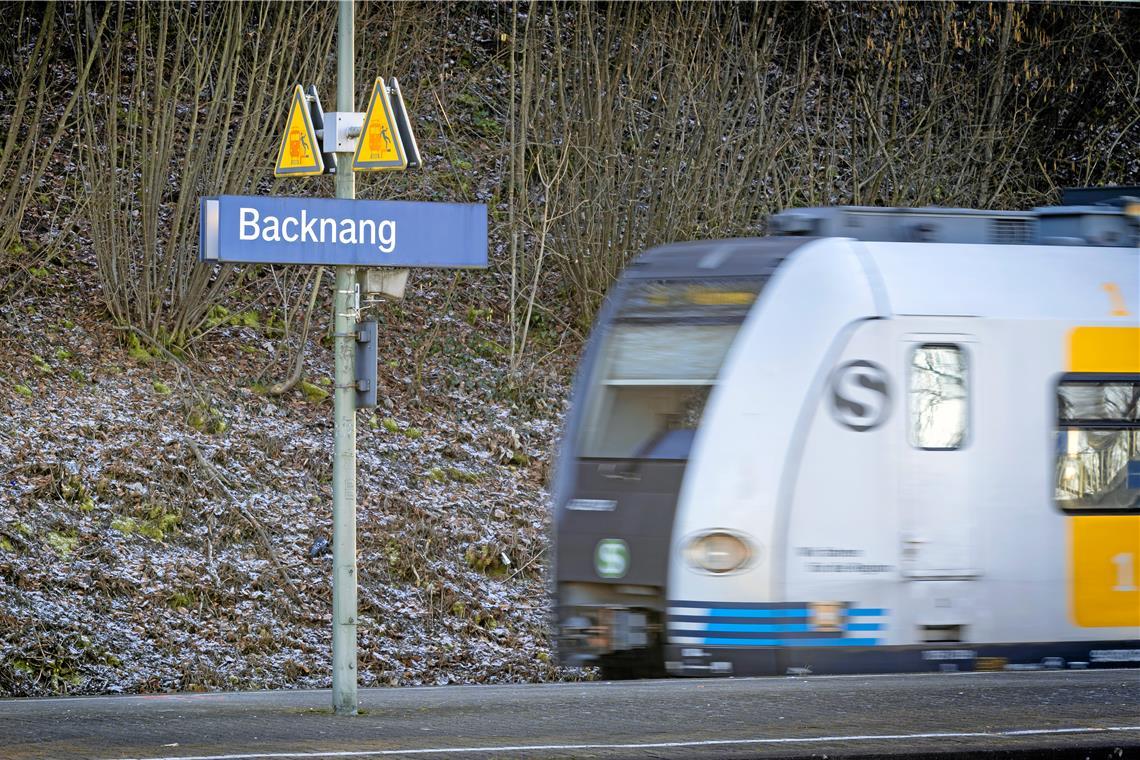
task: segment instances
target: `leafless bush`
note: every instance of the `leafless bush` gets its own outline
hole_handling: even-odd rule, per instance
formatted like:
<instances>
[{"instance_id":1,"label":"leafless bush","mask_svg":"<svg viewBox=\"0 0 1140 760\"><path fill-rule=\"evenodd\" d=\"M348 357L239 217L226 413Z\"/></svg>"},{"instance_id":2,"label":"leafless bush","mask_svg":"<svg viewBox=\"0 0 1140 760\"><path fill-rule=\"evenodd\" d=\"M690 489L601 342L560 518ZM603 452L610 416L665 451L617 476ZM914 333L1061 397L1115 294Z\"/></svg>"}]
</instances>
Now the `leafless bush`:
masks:
<instances>
[{"instance_id":1,"label":"leafless bush","mask_svg":"<svg viewBox=\"0 0 1140 760\"><path fill-rule=\"evenodd\" d=\"M115 5L92 95L83 101L82 123L91 140L83 145L83 170L90 194L89 213L104 299L114 319L182 344L203 325L211 305L228 295L234 280L232 267L201 267L196 260L198 203L200 195L253 192L264 188L276 142L281 95L296 81L314 81L331 51L334 8L326 4L235 3L187 5L162 4ZM306 45L295 44L302 29Z\"/></svg>"},{"instance_id":2,"label":"leafless bush","mask_svg":"<svg viewBox=\"0 0 1140 760\"><path fill-rule=\"evenodd\" d=\"M64 172L71 161L72 146L65 140L96 57L89 39L101 34L110 15L107 10L96 16L88 6L85 30L77 27L79 16L65 13L53 3L44 7L41 14L30 3L7 8L9 28L3 30L5 50L0 58L6 62L0 77L3 81L0 127L7 128L0 154L0 293L14 283L31 281L27 273L37 263L53 256L71 237L67 234L75 210L43 183L50 170ZM32 251L33 241L25 238L29 227L28 210L37 205L48 226L46 249ZM74 89L63 88L53 74L62 61L72 65L76 79ZM68 37L74 44L63 46L59 42Z\"/></svg>"},{"instance_id":3,"label":"leafless bush","mask_svg":"<svg viewBox=\"0 0 1140 760\"><path fill-rule=\"evenodd\" d=\"M1136 33L1119 10L1097 6L1046 8L1019 5L883 4L612 4L532 3L518 10L511 65L516 73L511 151L514 233L535 241L512 257L512 271L525 283L541 256L553 258L581 322L588 322L606 288L632 253L658 242L688 238L754 234L763 231L767 214L783 206L827 204L1024 206L1045 202L1053 188L1048 169L1063 138L1054 116L1072 110L1091 70L1117 91L1122 111L1104 115L1096 136L1111 146L1139 143L1136 114ZM1120 182L1112 162L1091 157L1083 181ZM551 185L538 172L567 148L571 156L564 178ZM525 292L516 322L531 312Z\"/></svg>"}]
</instances>

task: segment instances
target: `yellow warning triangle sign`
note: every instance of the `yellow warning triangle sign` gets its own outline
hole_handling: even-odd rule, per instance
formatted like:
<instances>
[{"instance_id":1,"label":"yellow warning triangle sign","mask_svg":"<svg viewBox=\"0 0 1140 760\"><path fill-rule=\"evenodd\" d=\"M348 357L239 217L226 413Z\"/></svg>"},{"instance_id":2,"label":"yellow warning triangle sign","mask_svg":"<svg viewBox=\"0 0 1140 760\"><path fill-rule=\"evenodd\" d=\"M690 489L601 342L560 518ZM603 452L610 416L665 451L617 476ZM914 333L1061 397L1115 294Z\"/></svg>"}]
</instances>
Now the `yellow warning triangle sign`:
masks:
<instances>
[{"instance_id":1,"label":"yellow warning triangle sign","mask_svg":"<svg viewBox=\"0 0 1140 760\"><path fill-rule=\"evenodd\" d=\"M376 78L365 118L363 129L358 141L353 163L353 170L403 170L407 168L408 161L401 139L393 109L383 78Z\"/></svg>"},{"instance_id":2,"label":"yellow warning triangle sign","mask_svg":"<svg viewBox=\"0 0 1140 760\"><path fill-rule=\"evenodd\" d=\"M288 119L282 139L274 172L275 176L306 176L323 174L324 164L312 122L307 101L300 85L296 85L290 102Z\"/></svg>"}]
</instances>

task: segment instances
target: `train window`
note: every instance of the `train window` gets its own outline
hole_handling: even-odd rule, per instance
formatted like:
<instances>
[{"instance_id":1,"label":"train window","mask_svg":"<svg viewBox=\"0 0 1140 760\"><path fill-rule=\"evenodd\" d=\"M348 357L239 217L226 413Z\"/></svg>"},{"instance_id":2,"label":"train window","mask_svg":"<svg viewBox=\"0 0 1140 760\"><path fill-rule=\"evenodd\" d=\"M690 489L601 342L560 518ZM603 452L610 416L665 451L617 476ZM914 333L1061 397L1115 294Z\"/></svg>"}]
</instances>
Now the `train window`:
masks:
<instances>
[{"instance_id":1,"label":"train window","mask_svg":"<svg viewBox=\"0 0 1140 760\"><path fill-rule=\"evenodd\" d=\"M1057 386L1057 417L1055 498L1062 510L1107 511L1132 510L1140 506L1140 376L1066 375Z\"/></svg>"},{"instance_id":2,"label":"train window","mask_svg":"<svg viewBox=\"0 0 1140 760\"><path fill-rule=\"evenodd\" d=\"M946 344L924 344L913 351L910 372L909 398L910 418L910 439L914 447L930 450L955 450L962 447L967 437L968 417L968 395L966 355L959 346Z\"/></svg>"},{"instance_id":3,"label":"train window","mask_svg":"<svg viewBox=\"0 0 1140 760\"><path fill-rule=\"evenodd\" d=\"M704 407L740 325L762 289L765 278L718 279L650 281L631 284L622 295L623 302L613 323L607 327L600 360L589 395L578 455L588 458L650 459L687 459Z\"/></svg>"},{"instance_id":4,"label":"train window","mask_svg":"<svg viewBox=\"0 0 1140 760\"><path fill-rule=\"evenodd\" d=\"M617 324L608 340L602 384L595 392L581 455L587 457L650 459L686 459L689 446L721 364L739 325L663 325Z\"/></svg>"}]
</instances>

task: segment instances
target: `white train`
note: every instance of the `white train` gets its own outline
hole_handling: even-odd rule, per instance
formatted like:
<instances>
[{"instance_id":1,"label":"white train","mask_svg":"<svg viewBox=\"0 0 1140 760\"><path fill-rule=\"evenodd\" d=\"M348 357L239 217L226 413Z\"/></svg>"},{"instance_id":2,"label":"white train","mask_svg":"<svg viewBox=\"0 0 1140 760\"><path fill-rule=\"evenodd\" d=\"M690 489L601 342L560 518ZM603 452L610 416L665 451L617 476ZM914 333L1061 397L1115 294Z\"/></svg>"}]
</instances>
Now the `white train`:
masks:
<instances>
[{"instance_id":1,"label":"white train","mask_svg":"<svg viewBox=\"0 0 1140 760\"><path fill-rule=\"evenodd\" d=\"M566 664L600 664L604 675L732 675L1140 665L1140 203L1124 199L1114 204L1058 207L1022 212L928 209L829 208L786 211L772 218L777 237L671 244L636 258L607 297L582 360L552 486L555 515L555 600L560 658Z\"/></svg>"}]
</instances>

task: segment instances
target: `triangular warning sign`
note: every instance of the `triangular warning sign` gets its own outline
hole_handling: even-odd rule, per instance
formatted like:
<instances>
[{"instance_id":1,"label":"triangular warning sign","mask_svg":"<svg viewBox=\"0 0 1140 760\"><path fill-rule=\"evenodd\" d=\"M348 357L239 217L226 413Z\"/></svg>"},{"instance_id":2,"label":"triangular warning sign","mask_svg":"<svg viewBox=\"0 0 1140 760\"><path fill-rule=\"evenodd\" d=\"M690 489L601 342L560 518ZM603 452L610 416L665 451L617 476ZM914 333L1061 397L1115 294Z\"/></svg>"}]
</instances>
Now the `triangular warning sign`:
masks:
<instances>
[{"instance_id":1,"label":"triangular warning sign","mask_svg":"<svg viewBox=\"0 0 1140 760\"><path fill-rule=\"evenodd\" d=\"M353 163L353 170L403 170L407 168L408 161L401 139L392 105L385 85L382 78L376 78L366 115L362 132L358 141Z\"/></svg>"},{"instance_id":2,"label":"triangular warning sign","mask_svg":"<svg viewBox=\"0 0 1140 760\"><path fill-rule=\"evenodd\" d=\"M392 94L391 103L393 107L402 145L410 168L422 166L422 160L412 127L399 83L396 77L390 79Z\"/></svg>"},{"instance_id":3,"label":"triangular warning sign","mask_svg":"<svg viewBox=\"0 0 1140 760\"><path fill-rule=\"evenodd\" d=\"M274 172L275 176L306 176L323 174L324 164L310 115L308 105L301 87L297 85L291 98L286 129L281 142L277 161Z\"/></svg>"}]
</instances>

